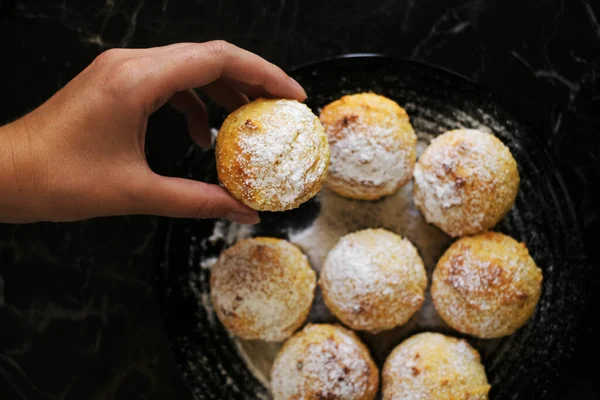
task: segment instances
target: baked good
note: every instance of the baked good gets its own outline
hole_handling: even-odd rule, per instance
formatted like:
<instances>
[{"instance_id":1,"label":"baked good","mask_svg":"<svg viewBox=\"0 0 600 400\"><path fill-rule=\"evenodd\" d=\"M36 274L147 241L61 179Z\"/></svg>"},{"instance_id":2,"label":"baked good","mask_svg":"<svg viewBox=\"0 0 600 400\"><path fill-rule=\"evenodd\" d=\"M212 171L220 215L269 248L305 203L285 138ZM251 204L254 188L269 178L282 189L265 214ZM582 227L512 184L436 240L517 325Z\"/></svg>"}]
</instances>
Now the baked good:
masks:
<instances>
[{"instance_id":1,"label":"baked good","mask_svg":"<svg viewBox=\"0 0 600 400\"><path fill-rule=\"evenodd\" d=\"M219 180L234 197L251 208L261 211L282 211L296 208L314 196L321 188L327 173L329 162L329 149L326 136L320 122L307 106L294 100L276 99L258 99L241 107L229 115L222 125L217 137L216 150L216 161Z\"/></svg>"},{"instance_id":2,"label":"baked good","mask_svg":"<svg viewBox=\"0 0 600 400\"><path fill-rule=\"evenodd\" d=\"M410 400L414 399L425 400L487 400L490 387L478 352L464 340L446 336L438 333L432 333L426 332L410 337L395 348L385 362L382 374L383 400Z\"/></svg>"},{"instance_id":3,"label":"baked good","mask_svg":"<svg viewBox=\"0 0 600 400\"><path fill-rule=\"evenodd\" d=\"M288 340L279 352L273 365L271 376L271 389L275 400L320 400L324 399L355 400L371 400L375 398L378 388L379 372L371 357L367 348L354 333L339 326L325 324L309 325Z\"/></svg>"},{"instance_id":4,"label":"baked good","mask_svg":"<svg viewBox=\"0 0 600 400\"><path fill-rule=\"evenodd\" d=\"M517 165L508 148L493 135L472 129L460 129L447 132L435 138L420 157L415 167L413 192L415 205L428 221L453 237L475 234L492 228L506 215L514 203L518 190L520 180Z\"/></svg>"},{"instance_id":5,"label":"baked good","mask_svg":"<svg viewBox=\"0 0 600 400\"><path fill-rule=\"evenodd\" d=\"M282 341L292 335L305 321L313 301L316 284L316 276L303 253L294 245L284 240L272 238L259 237L240 241L223 252L211 271L211 298L214 309L219 319L227 329L237 336L249 340Z\"/></svg>"},{"instance_id":6,"label":"baked good","mask_svg":"<svg viewBox=\"0 0 600 400\"><path fill-rule=\"evenodd\" d=\"M436 267L433 274L431 291L434 305L438 313L447 324L460 332L482 338L495 338L511 334L524 324L532 315L540 298L542 279L542 272L531 257L525 245L503 234L491 232L459 239L443 254Z\"/></svg>"},{"instance_id":7,"label":"baked good","mask_svg":"<svg viewBox=\"0 0 600 400\"><path fill-rule=\"evenodd\" d=\"M328 137L331 153L331 164L326 182L329 188L340 195L354 199L374 200L391 194L410 181L415 163L417 138L410 123L407 113L395 102L385 97L370 92L345 96L325 106L319 116Z\"/></svg>"},{"instance_id":8,"label":"baked good","mask_svg":"<svg viewBox=\"0 0 600 400\"><path fill-rule=\"evenodd\" d=\"M427 285L427 278L423 263L415 247L406 239L383 229L366 229L343 236L328 254L322 268L319 283L323 291L323 298L326 305L337 318L350 328L374 332L390 329L403 324L420 308L424 300L424 292Z\"/></svg>"}]
</instances>

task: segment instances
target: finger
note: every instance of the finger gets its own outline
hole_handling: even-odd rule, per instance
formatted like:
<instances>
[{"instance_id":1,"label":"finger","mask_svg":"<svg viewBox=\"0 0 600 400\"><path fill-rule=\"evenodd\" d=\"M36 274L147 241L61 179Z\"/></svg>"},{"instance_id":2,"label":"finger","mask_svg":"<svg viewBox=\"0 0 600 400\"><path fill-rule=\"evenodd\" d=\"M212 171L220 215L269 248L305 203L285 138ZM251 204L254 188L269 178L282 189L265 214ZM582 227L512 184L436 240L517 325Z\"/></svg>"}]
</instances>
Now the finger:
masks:
<instances>
[{"instance_id":1,"label":"finger","mask_svg":"<svg viewBox=\"0 0 600 400\"><path fill-rule=\"evenodd\" d=\"M123 49L119 48L115 48L112 50L118 50L120 51L129 58L133 58L145 56L155 56L159 54L167 54L172 51L180 48L192 46L195 43L184 42L182 43L176 43L167 45L148 48L127 48Z\"/></svg>"},{"instance_id":2,"label":"finger","mask_svg":"<svg viewBox=\"0 0 600 400\"><path fill-rule=\"evenodd\" d=\"M213 218L224 217L233 222L245 224L255 224L260 221L258 213L234 199L226 190L219 186L186 179L165 177L154 174L144 196L145 206L145 212L149 214L179 218Z\"/></svg>"},{"instance_id":3,"label":"finger","mask_svg":"<svg viewBox=\"0 0 600 400\"><path fill-rule=\"evenodd\" d=\"M230 112L235 111L236 109L249 102L248 97L245 95L234 89L221 79L219 79L201 88L208 96L218 104L225 108Z\"/></svg>"},{"instance_id":4,"label":"finger","mask_svg":"<svg viewBox=\"0 0 600 400\"><path fill-rule=\"evenodd\" d=\"M222 77L227 77L246 84L261 87L272 96L302 100L306 99L306 94L301 86L278 67L252 53L225 42L215 41L188 46L182 46L166 53L161 53L152 58L153 73L148 74L150 82L148 89L152 95L159 96L192 88L204 86Z\"/></svg>"},{"instance_id":5,"label":"finger","mask_svg":"<svg viewBox=\"0 0 600 400\"><path fill-rule=\"evenodd\" d=\"M188 47L192 45L194 45L194 43L186 42L181 42L179 43L175 43L167 45L145 49L152 53L163 53L178 49L184 47Z\"/></svg>"},{"instance_id":6,"label":"finger","mask_svg":"<svg viewBox=\"0 0 600 400\"><path fill-rule=\"evenodd\" d=\"M174 108L185 115L189 133L191 137L199 146L207 148L211 146L211 141L207 110L204 103L192 89L175 93L171 98L168 103Z\"/></svg>"},{"instance_id":7,"label":"finger","mask_svg":"<svg viewBox=\"0 0 600 400\"><path fill-rule=\"evenodd\" d=\"M118 61L128 59L132 59L150 56L160 54L167 54L172 51L181 48L188 47L194 43L177 43L168 45L149 48L119 48L117 47L108 49L105 53L111 52L114 61Z\"/></svg>"},{"instance_id":8,"label":"finger","mask_svg":"<svg viewBox=\"0 0 600 400\"><path fill-rule=\"evenodd\" d=\"M247 96L247 97L255 99L260 98L267 98L272 97L264 88L256 85L252 85L241 82L234 79L224 77L223 79L230 87Z\"/></svg>"}]
</instances>

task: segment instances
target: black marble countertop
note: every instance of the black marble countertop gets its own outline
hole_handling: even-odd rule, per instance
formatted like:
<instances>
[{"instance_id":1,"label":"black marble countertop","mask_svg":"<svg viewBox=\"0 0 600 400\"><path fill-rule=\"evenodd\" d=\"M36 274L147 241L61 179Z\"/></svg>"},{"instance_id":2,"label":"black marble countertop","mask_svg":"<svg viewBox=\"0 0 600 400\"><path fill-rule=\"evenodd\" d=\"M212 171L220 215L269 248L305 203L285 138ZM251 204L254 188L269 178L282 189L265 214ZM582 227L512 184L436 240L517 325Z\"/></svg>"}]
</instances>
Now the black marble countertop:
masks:
<instances>
[{"instance_id":1,"label":"black marble countertop","mask_svg":"<svg viewBox=\"0 0 600 400\"><path fill-rule=\"evenodd\" d=\"M600 175L600 2L593 0L557 0L510 2L497 0L448 1L432 0L310 1L306 0L232 1L183 0L15 1L0 0L1 123L8 122L40 104L92 61L97 54L110 47L148 47L182 41L201 41L222 38L255 52L285 68L342 53L375 52L422 61L454 71L490 89L542 141L558 165L577 209L591 263L600 262L600 248L595 241L599 231ZM152 285L155 239L159 218L139 216L101 219L65 224L0 225L0 399L147 399L188 398L171 358ZM600 354L592 321L598 303L595 286L600 275L594 271L589 287L586 325L581 327L577 350L552 398L600 399L595 383L596 369L589 366ZM172 176L191 145L181 116L167 108L159 110L150 120L147 155L153 170Z\"/></svg>"}]
</instances>

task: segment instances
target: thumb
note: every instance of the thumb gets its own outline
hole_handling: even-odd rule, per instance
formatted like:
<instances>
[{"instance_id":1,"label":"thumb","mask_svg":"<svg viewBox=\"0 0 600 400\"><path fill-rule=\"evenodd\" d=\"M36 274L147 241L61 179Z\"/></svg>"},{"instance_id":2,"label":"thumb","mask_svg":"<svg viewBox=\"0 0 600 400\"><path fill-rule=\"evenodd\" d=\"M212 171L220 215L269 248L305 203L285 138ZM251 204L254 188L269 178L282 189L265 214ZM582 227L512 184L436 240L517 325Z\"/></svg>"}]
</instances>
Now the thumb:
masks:
<instances>
[{"instance_id":1,"label":"thumb","mask_svg":"<svg viewBox=\"0 0 600 400\"><path fill-rule=\"evenodd\" d=\"M145 211L150 214L178 218L211 218L224 217L232 222L244 224L254 224L261 222L256 211L244 205L232 197L225 189L220 186L181 178L164 177L153 173L153 178L151 179L144 195Z\"/></svg>"}]
</instances>

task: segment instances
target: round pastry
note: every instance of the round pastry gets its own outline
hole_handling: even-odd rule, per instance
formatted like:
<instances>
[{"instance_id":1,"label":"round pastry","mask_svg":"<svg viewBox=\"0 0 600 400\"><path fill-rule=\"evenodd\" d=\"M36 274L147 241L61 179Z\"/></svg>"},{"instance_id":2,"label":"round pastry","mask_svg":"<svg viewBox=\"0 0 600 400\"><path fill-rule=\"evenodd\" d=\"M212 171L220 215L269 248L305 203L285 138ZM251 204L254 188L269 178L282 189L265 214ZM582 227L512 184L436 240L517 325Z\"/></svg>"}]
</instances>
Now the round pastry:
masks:
<instances>
[{"instance_id":1,"label":"round pastry","mask_svg":"<svg viewBox=\"0 0 600 400\"><path fill-rule=\"evenodd\" d=\"M304 322L310 310L313 301L316 284L316 274L311 268L305 255L294 245L284 240L272 238L259 237L240 241L222 253L218 261L211 270L211 298L214 310L225 327L235 335L248 340L281 341L292 335Z\"/></svg>"},{"instance_id":2,"label":"round pastry","mask_svg":"<svg viewBox=\"0 0 600 400\"><path fill-rule=\"evenodd\" d=\"M374 200L393 193L410 181L415 163L417 138L410 123L407 113L395 102L385 97L371 93L344 96L324 107L319 117L327 134L331 151L331 164L327 180L328 187L341 196L364 200Z\"/></svg>"},{"instance_id":3,"label":"round pastry","mask_svg":"<svg viewBox=\"0 0 600 400\"><path fill-rule=\"evenodd\" d=\"M447 324L460 332L482 338L495 338L511 334L523 325L533 314L541 293L542 273L533 260L524 244L500 233L488 232L471 237L464 237L455 242L443 255L439 261L433 274L431 291L434 305L438 313Z\"/></svg>"},{"instance_id":4,"label":"round pastry","mask_svg":"<svg viewBox=\"0 0 600 400\"><path fill-rule=\"evenodd\" d=\"M375 398L378 388L379 372L371 357L367 348L353 332L335 325L309 325L288 340L279 352L273 364L271 376L271 386L274 400L318 400L323 399L358 400L371 400Z\"/></svg>"},{"instance_id":5,"label":"round pastry","mask_svg":"<svg viewBox=\"0 0 600 400\"><path fill-rule=\"evenodd\" d=\"M329 149L326 136L320 122L307 106L294 100L274 99L257 99L230 114L223 123L217 137L216 150L216 161L219 180L234 197L251 208L261 211L282 211L296 208L314 196L321 188L327 172L329 163Z\"/></svg>"},{"instance_id":6,"label":"round pastry","mask_svg":"<svg viewBox=\"0 0 600 400\"><path fill-rule=\"evenodd\" d=\"M517 165L508 148L493 135L476 130L466 129L448 131L434 139L418 160L414 173L414 201L416 206L422 213L427 221L435 225L452 237L475 234L491 228L507 214L515 201L520 181Z\"/></svg>"},{"instance_id":7,"label":"round pastry","mask_svg":"<svg viewBox=\"0 0 600 400\"><path fill-rule=\"evenodd\" d=\"M465 400L487 400L490 388L478 352L465 341L436 333L420 333L409 338L396 347L387 359L384 366L382 376L382 382L383 400L408 399Z\"/></svg>"},{"instance_id":8,"label":"round pastry","mask_svg":"<svg viewBox=\"0 0 600 400\"><path fill-rule=\"evenodd\" d=\"M376 332L393 328L403 324L420 308L424 300L424 292L427 285L427 278L423 263L415 247L406 239L383 229L367 229L343 236L329 253L323 265L319 282L323 292L323 298L326 305L337 318L352 329Z\"/></svg>"}]
</instances>

